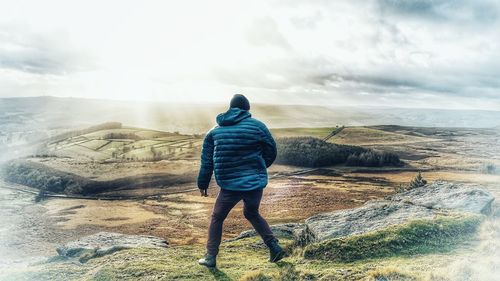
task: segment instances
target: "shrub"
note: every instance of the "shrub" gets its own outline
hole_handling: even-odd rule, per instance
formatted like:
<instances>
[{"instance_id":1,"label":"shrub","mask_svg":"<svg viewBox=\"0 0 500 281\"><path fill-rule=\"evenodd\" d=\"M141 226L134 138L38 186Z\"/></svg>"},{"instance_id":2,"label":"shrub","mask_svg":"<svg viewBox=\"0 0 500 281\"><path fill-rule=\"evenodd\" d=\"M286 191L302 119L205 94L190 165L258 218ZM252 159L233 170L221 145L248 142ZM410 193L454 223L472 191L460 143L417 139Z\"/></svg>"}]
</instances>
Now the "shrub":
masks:
<instances>
[{"instance_id":1,"label":"shrub","mask_svg":"<svg viewBox=\"0 0 500 281\"><path fill-rule=\"evenodd\" d=\"M387 165L390 166L398 166L402 164L399 158L396 154L387 152L379 152L358 146L342 145L330 143L317 138L309 137L294 137L290 138L283 138L277 139L278 155L276 163L289 165L309 167L319 167L340 164L345 164L349 166L364 166L375 167Z\"/></svg>"},{"instance_id":2,"label":"shrub","mask_svg":"<svg viewBox=\"0 0 500 281\"><path fill-rule=\"evenodd\" d=\"M36 198L36 200L42 200L48 192L72 194L73 193L80 193L83 187L89 185L90 181L82 177L70 173L62 172L46 166L42 164L20 159L18 160L13 160L5 164L2 171L6 180L12 182L28 186L39 189L39 193Z\"/></svg>"},{"instance_id":3,"label":"shrub","mask_svg":"<svg viewBox=\"0 0 500 281\"><path fill-rule=\"evenodd\" d=\"M402 184L395 187L394 189L396 193L398 193L421 187L426 185L427 184L427 180L424 179L421 173L422 172L418 172L414 178L412 179L410 183L406 185Z\"/></svg>"},{"instance_id":4,"label":"shrub","mask_svg":"<svg viewBox=\"0 0 500 281\"><path fill-rule=\"evenodd\" d=\"M107 140L112 139L126 139L137 140L141 140L142 138L134 133L108 133L103 136L103 139Z\"/></svg>"},{"instance_id":5,"label":"shrub","mask_svg":"<svg viewBox=\"0 0 500 281\"><path fill-rule=\"evenodd\" d=\"M414 179L409 183L408 189L413 189L421 187L427 184L427 181L422 177L421 172L418 172Z\"/></svg>"},{"instance_id":6,"label":"shrub","mask_svg":"<svg viewBox=\"0 0 500 281\"><path fill-rule=\"evenodd\" d=\"M352 154L347 158L346 165L351 166L362 166L375 167L389 165L400 165L401 163L400 159L396 154L388 152L378 152L371 150L369 150L364 152L357 154L356 153Z\"/></svg>"},{"instance_id":7,"label":"shrub","mask_svg":"<svg viewBox=\"0 0 500 281\"><path fill-rule=\"evenodd\" d=\"M35 197L35 202L39 202L47 198L47 194L45 188L41 188L38 193Z\"/></svg>"}]
</instances>

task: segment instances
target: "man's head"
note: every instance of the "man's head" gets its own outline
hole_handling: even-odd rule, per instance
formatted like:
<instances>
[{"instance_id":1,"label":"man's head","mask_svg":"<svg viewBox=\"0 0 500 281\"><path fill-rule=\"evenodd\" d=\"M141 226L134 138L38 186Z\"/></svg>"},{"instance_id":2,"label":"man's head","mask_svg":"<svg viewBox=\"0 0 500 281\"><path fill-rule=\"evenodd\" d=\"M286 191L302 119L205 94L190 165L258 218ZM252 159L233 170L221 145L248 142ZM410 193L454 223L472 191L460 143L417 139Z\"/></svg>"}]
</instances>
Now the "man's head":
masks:
<instances>
[{"instance_id":1,"label":"man's head","mask_svg":"<svg viewBox=\"0 0 500 281\"><path fill-rule=\"evenodd\" d=\"M231 100L230 105L231 108L239 108L243 110L249 110L250 108L250 104L247 98L243 95L239 94L235 94Z\"/></svg>"}]
</instances>

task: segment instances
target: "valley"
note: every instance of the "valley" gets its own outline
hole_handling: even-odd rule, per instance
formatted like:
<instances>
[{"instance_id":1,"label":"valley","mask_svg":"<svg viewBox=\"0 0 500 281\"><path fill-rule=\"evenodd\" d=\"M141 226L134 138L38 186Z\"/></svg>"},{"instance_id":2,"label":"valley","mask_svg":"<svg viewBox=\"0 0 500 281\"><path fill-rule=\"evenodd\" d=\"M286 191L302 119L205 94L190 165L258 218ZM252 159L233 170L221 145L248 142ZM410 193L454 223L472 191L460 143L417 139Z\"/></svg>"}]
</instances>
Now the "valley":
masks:
<instances>
[{"instance_id":1,"label":"valley","mask_svg":"<svg viewBox=\"0 0 500 281\"><path fill-rule=\"evenodd\" d=\"M30 231L23 238L34 243L12 243L4 246L6 251L16 251L20 253L37 253L38 259L53 255L56 246L86 235L104 231L141 235L152 235L166 239L172 246L201 248L206 240L206 229L218 188L213 181L209 189L209 197L200 197L195 181L199 162L199 153L202 137L198 135L185 135L123 126L119 128L104 129L45 142L38 148L37 153L21 160L22 165L36 164L36 169L46 169L90 181L89 186L98 183L107 187L84 194L103 200L94 200L79 198L47 198L38 203L28 203L34 195L22 193L18 198L25 198L22 205L13 205L12 210L35 208L39 211L24 214L10 222L12 237L26 232L26 225L17 223L28 219L40 222L27 227ZM270 180L260 209L270 224L298 222L316 214L358 207L370 200L381 199L394 193L398 186L408 184L419 170L427 181L443 180L468 183L479 183L486 187L497 199L500 194L497 184L500 180L500 175L483 170L486 165L500 165L495 153L498 132L492 129L421 128L415 127L374 126L370 127L347 127L328 141L332 143L359 145L381 151L395 152L405 164L401 167L358 167L339 165L328 167L308 168L274 164L269 171ZM252 226L244 219L240 202L225 222L224 239L232 238ZM323 137L336 128L295 128L271 129L275 138L303 136ZM2 200L11 200L13 190L2 194ZM162 159L154 159L157 152L162 152ZM51 237L41 244L40 237ZM9 266L17 263L11 258ZM27 263L19 263L22 269ZM118 197L122 200L107 200Z\"/></svg>"}]
</instances>

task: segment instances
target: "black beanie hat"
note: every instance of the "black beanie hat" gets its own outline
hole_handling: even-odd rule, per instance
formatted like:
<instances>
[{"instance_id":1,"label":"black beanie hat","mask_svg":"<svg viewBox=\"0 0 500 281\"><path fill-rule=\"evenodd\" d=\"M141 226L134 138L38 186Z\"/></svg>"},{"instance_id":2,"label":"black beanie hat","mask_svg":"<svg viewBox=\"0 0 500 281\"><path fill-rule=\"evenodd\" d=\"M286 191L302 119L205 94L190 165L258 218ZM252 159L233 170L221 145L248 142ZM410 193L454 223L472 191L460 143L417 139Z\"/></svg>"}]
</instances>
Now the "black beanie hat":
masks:
<instances>
[{"instance_id":1,"label":"black beanie hat","mask_svg":"<svg viewBox=\"0 0 500 281\"><path fill-rule=\"evenodd\" d=\"M235 94L231 100L230 105L231 108L239 108L243 110L249 110L250 108L250 104L247 98L243 95L239 94Z\"/></svg>"}]
</instances>

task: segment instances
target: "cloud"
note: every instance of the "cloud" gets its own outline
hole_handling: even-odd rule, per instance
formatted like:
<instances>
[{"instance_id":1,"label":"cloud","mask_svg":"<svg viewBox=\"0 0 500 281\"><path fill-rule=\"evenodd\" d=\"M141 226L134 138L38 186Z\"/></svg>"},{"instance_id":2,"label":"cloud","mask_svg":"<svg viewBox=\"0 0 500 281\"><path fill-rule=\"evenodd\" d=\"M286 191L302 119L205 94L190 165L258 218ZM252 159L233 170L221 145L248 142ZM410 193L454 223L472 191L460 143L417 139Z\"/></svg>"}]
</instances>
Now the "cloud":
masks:
<instances>
[{"instance_id":1,"label":"cloud","mask_svg":"<svg viewBox=\"0 0 500 281\"><path fill-rule=\"evenodd\" d=\"M132 3L89 1L75 6L64 1L51 0L37 6L37 12L24 11L19 13L8 12L8 6L0 12L0 89L10 88L9 93L0 92L3 96L21 93L40 93L40 89L49 94L115 98L152 98L177 100L176 95L201 102L225 99L233 91L254 95L256 102L303 103L328 105L329 103L386 105L392 100L398 100L397 105L445 107L453 101L454 106L492 108L500 103L500 39L498 35L500 2L492 0L295 0L253 1L249 3L228 0L219 5L190 1L186 2L152 1L142 5ZM87 14L98 11L89 22Z\"/></svg>"},{"instance_id":2,"label":"cloud","mask_svg":"<svg viewBox=\"0 0 500 281\"><path fill-rule=\"evenodd\" d=\"M323 14L320 10L316 11L311 15L304 15L292 16L290 19L291 23L298 29L313 29L317 28L318 24L323 20Z\"/></svg>"},{"instance_id":3,"label":"cloud","mask_svg":"<svg viewBox=\"0 0 500 281\"><path fill-rule=\"evenodd\" d=\"M386 103L387 98L396 95L406 96L409 103L418 96L436 97L442 104L443 98L459 100L463 98L492 99L500 101L500 79L495 74L500 72L500 39L496 34L499 27L497 19L500 6L492 1L402 1L379 0L375 1L337 1L333 2L315 1L311 4L290 8L276 12L277 24L280 30L287 30L284 34L293 49L286 57L270 58L260 65L242 66L241 72L231 69L217 76L224 82L275 90L301 90L305 93L312 89L333 93L342 93L351 97L372 94L374 104ZM292 25L287 26L287 22L282 18L287 18ZM281 79L266 79L266 77L278 77ZM321 15L316 21L313 15ZM429 106L434 106L433 102L429 99ZM239 73L244 73L245 78L241 78ZM283 9L283 1L279 7Z\"/></svg>"},{"instance_id":4,"label":"cloud","mask_svg":"<svg viewBox=\"0 0 500 281\"><path fill-rule=\"evenodd\" d=\"M285 38L280 32L276 23L272 18L268 17L265 17L254 20L251 26L247 31L246 36L248 41L250 45L255 46L273 46L280 47L286 49L290 49L291 47Z\"/></svg>"},{"instance_id":5,"label":"cloud","mask_svg":"<svg viewBox=\"0 0 500 281\"><path fill-rule=\"evenodd\" d=\"M88 55L79 51L69 43L67 34L61 32L38 34L30 31L28 27L16 25L4 25L0 27L0 69L7 69L38 74L43 74L62 75L69 72L80 71L91 67L91 61Z\"/></svg>"},{"instance_id":6,"label":"cloud","mask_svg":"<svg viewBox=\"0 0 500 281\"><path fill-rule=\"evenodd\" d=\"M498 4L493 1L483 0L377 0L379 7L384 14L394 14L402 16L412 16L417 18L421 18L432 21L463 21L473 23L490 23L498 20Z\"/></svg>"}]
</instances>

